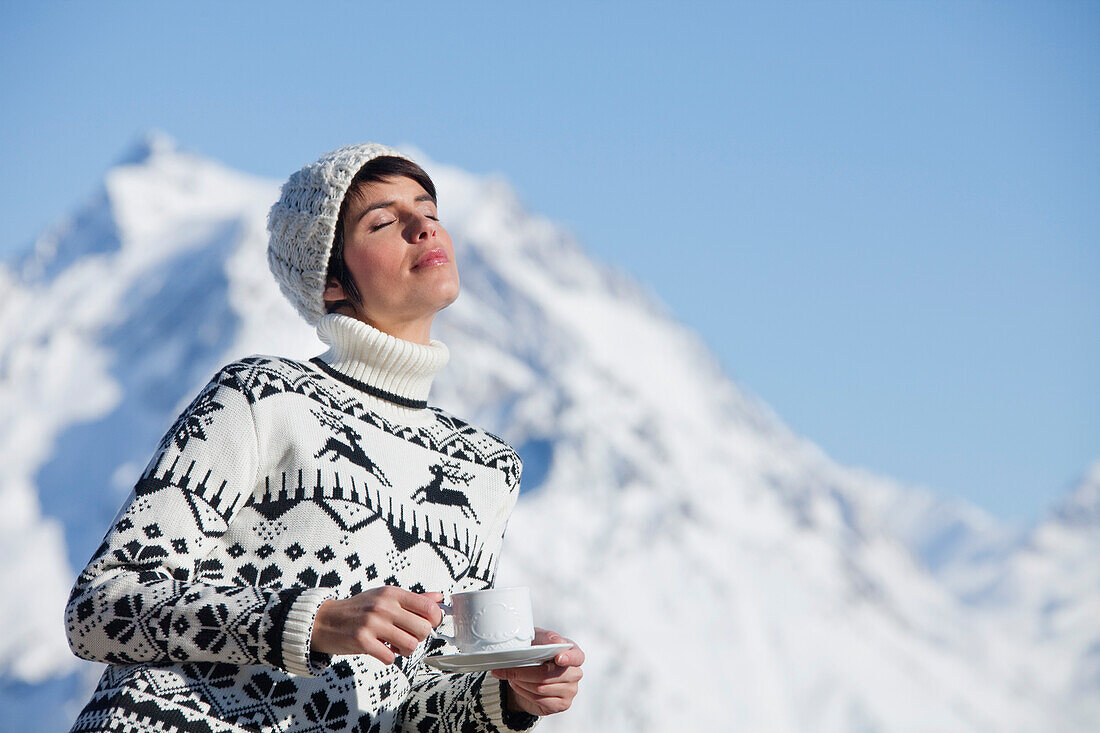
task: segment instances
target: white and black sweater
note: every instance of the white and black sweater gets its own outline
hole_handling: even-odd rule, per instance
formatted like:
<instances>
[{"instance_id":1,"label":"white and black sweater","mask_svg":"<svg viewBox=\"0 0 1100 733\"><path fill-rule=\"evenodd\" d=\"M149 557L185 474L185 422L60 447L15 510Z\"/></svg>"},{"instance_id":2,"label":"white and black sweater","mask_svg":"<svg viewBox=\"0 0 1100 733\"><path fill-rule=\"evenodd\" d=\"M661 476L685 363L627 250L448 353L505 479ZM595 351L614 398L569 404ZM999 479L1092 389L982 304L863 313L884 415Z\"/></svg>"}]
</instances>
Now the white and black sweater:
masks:
<instances>
[{"instance_id":1,"label":"white and black sweater","mask_svg":"<svg viewBox=\"0 0 1100 733\"><path fill-rule=\"evenodd\" d=\"M504 683L485 673L439 673L422 662L428 652L457 650L432 637L388 667L372 656L309 653L312 624L321 602L390 583L409 590L455 592L491 586L507 520L518 496L522 465L516 452L501 439L426 403L429 386L450 355L441 341L427 346L395 338L350 317L332 314L323 318L317 332L331 349L308 363L267 356L246 357L221 369L171 427L74 588L65 613L70 647L81 658L110 663L92 698L79 715L73 731L464 731L526 730L539 718L503 708Z\"/></svg>"}]
</instances>

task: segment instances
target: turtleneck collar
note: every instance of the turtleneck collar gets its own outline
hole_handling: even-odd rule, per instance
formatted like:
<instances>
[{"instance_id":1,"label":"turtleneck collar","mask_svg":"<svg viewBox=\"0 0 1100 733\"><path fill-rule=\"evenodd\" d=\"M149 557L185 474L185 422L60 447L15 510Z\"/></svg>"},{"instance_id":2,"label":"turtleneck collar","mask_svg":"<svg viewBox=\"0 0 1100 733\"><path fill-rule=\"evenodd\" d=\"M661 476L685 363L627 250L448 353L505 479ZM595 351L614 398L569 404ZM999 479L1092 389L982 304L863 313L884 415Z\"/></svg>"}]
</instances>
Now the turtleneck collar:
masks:
<instances>
[{"instance_id":1,"label":"turtleneck collar","mask_svg":"<svg viewBox=\"0 0 1100 733\"><path fill-rule=\"evenodd\" d=\"M449 351L445 344L435 339L425 345L395 337L357 319L342 314L330 313L322 317L317 328L318 336L330 349L311 361L331 376L387 404L391 417L406 418L423 411L434 376L449 362Z\"/></svg>"}]
</instances>

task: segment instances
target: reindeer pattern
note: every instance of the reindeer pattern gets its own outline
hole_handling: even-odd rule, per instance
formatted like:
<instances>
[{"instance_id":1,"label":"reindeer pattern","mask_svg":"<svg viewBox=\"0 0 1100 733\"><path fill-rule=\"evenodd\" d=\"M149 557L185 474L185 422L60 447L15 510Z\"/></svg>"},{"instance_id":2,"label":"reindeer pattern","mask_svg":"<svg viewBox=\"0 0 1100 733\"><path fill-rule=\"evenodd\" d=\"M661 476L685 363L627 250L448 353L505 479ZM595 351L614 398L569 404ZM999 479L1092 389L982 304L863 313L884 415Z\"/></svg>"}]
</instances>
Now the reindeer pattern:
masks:
<instances>
[{"instance_id":1,"label":"reindeer pattern","mask_svg":"<svg viewBox=\"0 0 1100 733\"><path fill-rule=\"evenodd\" d=\"M421 486L413 493L412 498L417 504L431 503L437 505L458 507L463 515L477 521L477 517L469 502L469 498L466 492L457 489L444 487L443 483L445 479L456 485L461 483L467 486L475 474L462 472L459 463L443 460L443 462L427 467L433 478L428 483Z\"/></svg>"},{"instance_id":2,"label":"reindeer pattern","mask_svg":"<svg viewBox=\"0 0 1100 733\"><path fill-rule=\"evenodd\" d=\"M346 422L331 415L326 412L311 409L311 413L326 427L334 433L328 438L323 447L314 454L315 458L329 457L334 462L341 456L352 463L367 470L386 487L392 486L389 480L379 467L364 451L361 444L362 437Z\"/></svg>"},{"instance_id":3,"label":"reindeer pattern","mask_svg":"<svg viewBox=\"0 0 1100 733\"><path fill-rule=\"evenodd\" d=\"M436 460L425 462L423 448L411 448L407 440L392 440L388 434L367 432L368 438L356 430L360 422L312 408L311 412L325 430L325 437L313 457L332 464L349 463L364 470L378 481L372 484L357 482L344 466L334 465L331 478L318 476L312 491L335 521L344 522L349 527L370 524L369 513L378 517L387 528L398 553L415 552L414 547L428 545L446 565L454 580L458 581L471 571L481 575L492 564L491 555L485 556L485 533L492 535L501 529L496 526L495 516L501 509L496 504L482 505L485 500L499 502L507 493L505 475L494 469L484 469L458 450L454 456L435 451ZM300 477L283 477L275 494L303 495L310 490ZM487 480L492 484L500 482L500 492L470 491ZM369 515L357 514L351 503L368 510ZM332 489L320 487L331 481L337 484ZM481 519L487 519L492 527L482 526ZM340 501L333 502L327 497L330 493Z\"/></svg>"}]
</instances>

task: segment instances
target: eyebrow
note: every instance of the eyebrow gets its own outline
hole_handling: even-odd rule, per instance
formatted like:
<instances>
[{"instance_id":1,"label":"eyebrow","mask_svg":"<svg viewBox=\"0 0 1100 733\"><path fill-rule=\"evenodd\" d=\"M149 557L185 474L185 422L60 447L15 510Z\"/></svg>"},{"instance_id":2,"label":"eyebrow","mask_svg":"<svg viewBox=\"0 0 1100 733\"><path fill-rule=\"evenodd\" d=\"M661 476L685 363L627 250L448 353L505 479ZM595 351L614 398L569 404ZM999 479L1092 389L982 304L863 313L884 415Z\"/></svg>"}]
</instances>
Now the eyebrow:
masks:
<instances>
[{"instance_id":1,"label":"eyebrow","mask_svg":"<svg viewBox=\"0 0 1100 733\"><path fill-rule=\"evenodd\" d=\"M357 224L368 213L374 210L391 206L396 203L396 200L391 200L374 203L368 206L356 217L353 225ZM435 201L429 194L425 193L415 198L414 203L425 201L429 201L435 204Z\"/></svg>"}]
</instances>

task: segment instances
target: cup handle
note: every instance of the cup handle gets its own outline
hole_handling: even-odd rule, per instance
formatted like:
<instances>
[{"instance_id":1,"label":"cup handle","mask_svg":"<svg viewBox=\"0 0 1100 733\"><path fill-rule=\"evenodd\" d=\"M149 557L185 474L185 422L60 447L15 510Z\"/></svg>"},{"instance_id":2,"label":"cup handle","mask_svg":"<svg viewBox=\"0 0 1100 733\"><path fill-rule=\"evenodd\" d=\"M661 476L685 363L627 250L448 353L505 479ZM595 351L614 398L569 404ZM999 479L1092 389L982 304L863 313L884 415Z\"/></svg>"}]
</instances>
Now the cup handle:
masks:
<instances>
[{"instance_id":1,"label":"cup handle","mask_svg":"<svg viewBox=\"0 0 1100 733\"><path fill-rule=\"evenodd\" d=\"M438 630L438 626L432 630L432 635L442 639L453 646L458 646L455 637L444 634ZM453 613L452 607L446 603L440 602L437 604L444 613L444 622L446 619L446 615Z\"/></svg>"}]
</instances>

